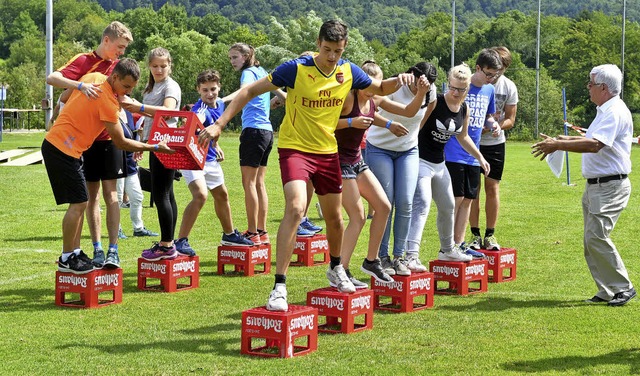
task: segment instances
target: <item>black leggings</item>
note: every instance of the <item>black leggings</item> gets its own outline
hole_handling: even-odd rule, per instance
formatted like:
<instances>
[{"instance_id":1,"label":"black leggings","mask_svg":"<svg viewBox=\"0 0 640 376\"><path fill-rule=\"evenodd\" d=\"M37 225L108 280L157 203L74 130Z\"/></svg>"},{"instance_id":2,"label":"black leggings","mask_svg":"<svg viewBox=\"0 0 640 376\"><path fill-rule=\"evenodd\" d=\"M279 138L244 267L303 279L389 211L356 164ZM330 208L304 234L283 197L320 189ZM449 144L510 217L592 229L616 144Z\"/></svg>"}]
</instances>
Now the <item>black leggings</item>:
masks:
<instances>
[{"instance_id":1,"label":"black leggings","mask_svg":"<svg viewBox=\"0 0 640 376\"><path fill-rule=\"evenodd\" d=\"M149 163L151 174L151 184L153 200L157 209L162 242L169 242L173 241L177 222L178 211L173 190L173 183L175 170L165 168L154 153L150 153L150 158Z\"/></svg>"}]
</instances>

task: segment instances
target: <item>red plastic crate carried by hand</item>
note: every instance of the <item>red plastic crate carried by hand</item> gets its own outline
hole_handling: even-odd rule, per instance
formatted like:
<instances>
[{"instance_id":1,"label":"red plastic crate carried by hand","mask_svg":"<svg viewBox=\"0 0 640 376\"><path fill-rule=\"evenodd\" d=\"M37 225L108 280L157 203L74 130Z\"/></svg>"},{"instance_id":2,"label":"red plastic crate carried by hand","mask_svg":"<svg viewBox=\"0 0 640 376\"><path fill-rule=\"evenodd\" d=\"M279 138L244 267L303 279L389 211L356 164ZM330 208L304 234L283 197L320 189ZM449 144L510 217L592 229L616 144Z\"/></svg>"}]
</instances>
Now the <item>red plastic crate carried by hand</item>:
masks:
<instances>
[{"instance_id":1,"label":"red plastic crate carried by hand","mask_svg":"<svg viewBox=\"0 0 640 376\"><path fill-rule=\"evenodd\" d=\"M205 128L201 122L196 113L188 111L176 111L160 110L155 113L148 141L149 144L157 144L166 139L168 147L175 150L175 154L154 153L166 169L202 170L206 159L207 151L198 145L198 133ZM173 128L168 126L166 120L168 118L178 118L179 128Z\"/></svg>"}]
</instances>

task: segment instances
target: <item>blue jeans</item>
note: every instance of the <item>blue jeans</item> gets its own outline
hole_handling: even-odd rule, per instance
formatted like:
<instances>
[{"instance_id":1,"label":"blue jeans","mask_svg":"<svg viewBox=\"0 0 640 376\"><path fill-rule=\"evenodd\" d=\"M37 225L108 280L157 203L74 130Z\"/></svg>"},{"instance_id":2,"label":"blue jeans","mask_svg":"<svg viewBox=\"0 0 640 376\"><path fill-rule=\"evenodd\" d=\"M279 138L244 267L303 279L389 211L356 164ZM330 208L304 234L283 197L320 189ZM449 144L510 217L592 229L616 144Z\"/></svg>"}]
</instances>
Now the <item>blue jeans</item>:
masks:
<instances>
[{"instance_id":1,"label":"blue jeans","mask_svg":"<svg viewBox=\"0 0 640 376\"><path fill-rule=\"evenodd\" d=\"M399 152L378 148L367 142L366 151L367 158L366 162L382 186L392 206L392 213L389 217L379 250L379 258L388 256L392 217L393 217L394 242L393 253L394 257L399 257L403 255L410 224L413 199L417 184L419 167L419 156L417 146L403 152Z\"/></svg>"}]
</instances>

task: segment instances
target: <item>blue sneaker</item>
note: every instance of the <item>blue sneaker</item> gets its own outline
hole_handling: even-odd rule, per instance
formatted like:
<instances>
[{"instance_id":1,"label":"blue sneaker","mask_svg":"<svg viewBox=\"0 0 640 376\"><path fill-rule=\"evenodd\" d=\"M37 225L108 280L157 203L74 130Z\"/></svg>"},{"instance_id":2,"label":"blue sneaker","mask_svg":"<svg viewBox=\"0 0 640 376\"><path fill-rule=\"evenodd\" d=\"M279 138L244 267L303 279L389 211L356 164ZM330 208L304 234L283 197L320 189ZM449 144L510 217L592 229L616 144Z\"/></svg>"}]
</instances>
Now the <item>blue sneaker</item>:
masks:
<instances>
[{"instance_id":1,"label":"blue sneaker","mask_svg":"<svg viewBox=\"0 0 640 376\"><path fill-rule=\"evenodd\" d=\"M196 255L196 253L190 245L188 241L188 238L184 237L179 239L174 242L176 249L179 253L187 256L192 257Z\"/></svg>"},{"instance_id":2,"label":"blue sneaker","mask_svg":"<svg viewBox=\"0 0 640 376\"><path fill-rule=\"evenodd\" d=\"M127 239L128 237L124 233L121 227L120 227L118 231L118 238L121 239Z\"/></svg>"},{"instance_id":3,"label":"blue sneaker","mask_svg":"<svg viewBox=\"0 0 640 376\"><path fill-rule=\"evenodd\" d=\"M299 225L297 231L297 236L302 237L311 237L315 235L315 232L309 230L304 228L302 225Z\"/></svg>"},{"instance_id":4,"label":"blue sneaker","mask_svg":"<svg viewBox=\"0 0 640 376\"><path fill-rule=\"evenodd\" d=\"M222 245L237 246L244 246L249 247L254 245L254 243L241 234L237 229L233 229L235 230L229 235L223 233L221 243Z\"/></svg>"},{"instance_id":5,"label":"blue sneaker","mask_svg":"<svg viewBox=\"0 0 640 376\"><path fill-rule=\"evenodd\" d=\"M472 249L464 242L459 245L461 250L463 250L466 255L470 256L474 259L484 259L485 255L482 253L478 251Z\"/></svg>"},{"instance_id":6,"label":"blue sneaker","mask_svg":"<svg viewBox=\"0 0 640 376\"><path fill-rule=\"evenodd\" d=\"M308 217L304 217L299 225L305 229L314 233L318 233L322 231L324 229L321 227L316 225L309 220Z\"/></svg>"}]
</instances>

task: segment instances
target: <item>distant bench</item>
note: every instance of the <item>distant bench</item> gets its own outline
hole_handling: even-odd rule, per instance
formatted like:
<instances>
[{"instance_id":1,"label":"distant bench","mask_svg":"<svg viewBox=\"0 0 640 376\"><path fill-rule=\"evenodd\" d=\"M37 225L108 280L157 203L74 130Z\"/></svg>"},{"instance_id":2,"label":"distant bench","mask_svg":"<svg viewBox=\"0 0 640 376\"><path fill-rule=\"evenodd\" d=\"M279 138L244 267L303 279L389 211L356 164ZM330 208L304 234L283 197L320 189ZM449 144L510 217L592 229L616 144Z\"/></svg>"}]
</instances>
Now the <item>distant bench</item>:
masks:
<instances>
[{"instance_id":1,"label":"distant bench","mask_svg":"<svg viewBox=\"0 0 640 376\"><path fill-rule=\"evenodd\" d=\"M25 154L31 151L33 151L29 149L11 149L13 150L3 151L5 152L0 152L0 162L5 162L10 161L14 158L21 155Z\"/></svg>"},{"instance_id":2,"label":"distant bench","mask_svg":"<svg viewBox=\"0 0 640 376\"><path fill-rule=\"evenodd\" d=\"M24 166L43 163L42 151L38 150L34 152L2 164L0 166Z\"/></svg>"}]
</instances>

